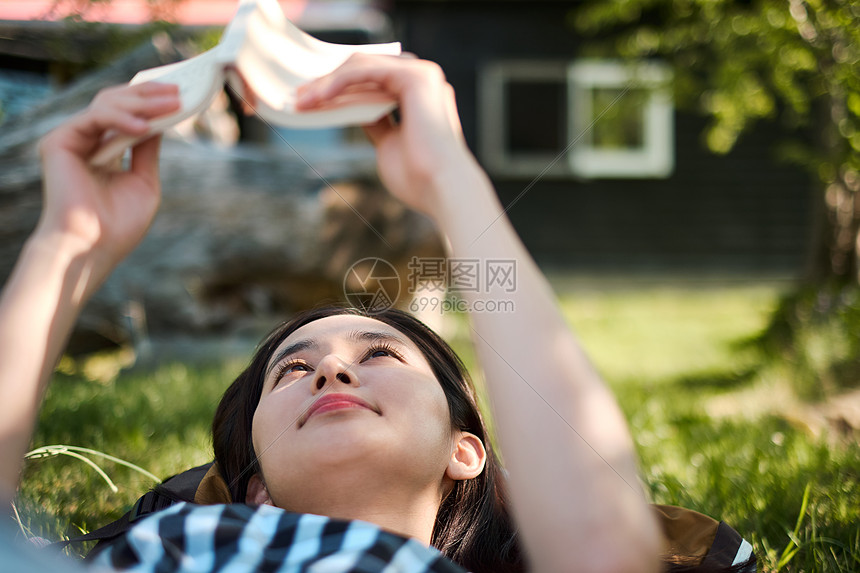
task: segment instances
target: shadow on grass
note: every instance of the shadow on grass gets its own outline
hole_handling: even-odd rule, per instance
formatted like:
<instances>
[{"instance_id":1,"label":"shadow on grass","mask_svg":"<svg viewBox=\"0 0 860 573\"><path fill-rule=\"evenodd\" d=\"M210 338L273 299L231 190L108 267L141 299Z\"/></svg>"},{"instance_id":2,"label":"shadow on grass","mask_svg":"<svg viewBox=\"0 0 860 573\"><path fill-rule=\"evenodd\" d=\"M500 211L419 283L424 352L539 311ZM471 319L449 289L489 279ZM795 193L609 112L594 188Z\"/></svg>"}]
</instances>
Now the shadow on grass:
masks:
<instances>
[{"instance_id":1,"label":"shadow on grass","mask_svg":"<svg viewBox=\"0 0 860 573\"><path fill-rule=\"evenodd\" d=\"M728 370L722 371L710 370L698 372L686 373L668 380L667 385L679 387L690 390L704 389L711 390L721 390L725 391L736 390L752 382L759 372L759 367L751 367L740 370Z\"/></svg>"}]
</instances>

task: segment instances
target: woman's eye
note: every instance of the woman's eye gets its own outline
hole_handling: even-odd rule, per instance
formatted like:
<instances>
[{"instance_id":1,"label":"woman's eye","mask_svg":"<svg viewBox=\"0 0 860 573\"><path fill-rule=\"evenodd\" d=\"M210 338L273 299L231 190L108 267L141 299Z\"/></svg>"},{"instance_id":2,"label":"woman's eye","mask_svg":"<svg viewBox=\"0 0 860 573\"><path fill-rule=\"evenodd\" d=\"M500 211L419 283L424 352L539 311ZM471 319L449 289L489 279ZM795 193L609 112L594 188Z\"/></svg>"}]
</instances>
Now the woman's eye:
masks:
<instances>
[{"instance_id":1,"label":"woman's eye","mask_svg":"<svg viewBox=\"0 0 860 573\"><path fill-rule=\"evenodd\" d=\"M386 357L391 357L396 359L401 360L401 356L397 351L392 348L386 347L376 347L368 350L365 360L373 358Z\"/></svg>"},{"instance_id":2,"label":"woman's eye","mask_svg":"<svg viewBox=\"0 0 860 573\"><path fill-rule=\"evenodd\" d=\"M292 362L290 363L286 363L279 367L274 377L275 383L276 384L286 376L293 373L300 372L310 372L311 368L308 364L301 362Z\"/></svg>"}]
</instances>

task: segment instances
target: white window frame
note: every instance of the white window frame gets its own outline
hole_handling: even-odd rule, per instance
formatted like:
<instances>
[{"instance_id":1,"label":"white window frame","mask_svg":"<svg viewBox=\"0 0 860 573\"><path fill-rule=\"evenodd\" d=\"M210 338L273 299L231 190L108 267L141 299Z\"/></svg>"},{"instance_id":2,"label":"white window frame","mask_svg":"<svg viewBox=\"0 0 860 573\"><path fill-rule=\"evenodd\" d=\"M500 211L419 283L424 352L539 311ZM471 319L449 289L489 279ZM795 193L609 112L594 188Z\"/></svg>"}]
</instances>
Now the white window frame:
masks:
<instances>
[{"instance_id":1,"label":"white window frame","mask_svg":"<svg viewBox=\"0 0 860 573\"><path fill-rule=\"evenodd\" d=\"M582 60L571 62L555 62L518 60L494 62L482 67L479 73L479 153L488 170L497 175L517 177L524 176L546 176L594 178L666 178L674 171L674 113L671 89L672 73L668 66L659 62L628 63L614 60ZM567 142L563 151L536 153L511 153L504 138L507 131L506 119L505 84L510 81L538 81L542 80L567 83ZM601 149L593 145L591 126L600 110L593 110L591 92L594 88L610 88L649 89L643 112L643 146L638 149Z\"/></svg>"}]
</instances>

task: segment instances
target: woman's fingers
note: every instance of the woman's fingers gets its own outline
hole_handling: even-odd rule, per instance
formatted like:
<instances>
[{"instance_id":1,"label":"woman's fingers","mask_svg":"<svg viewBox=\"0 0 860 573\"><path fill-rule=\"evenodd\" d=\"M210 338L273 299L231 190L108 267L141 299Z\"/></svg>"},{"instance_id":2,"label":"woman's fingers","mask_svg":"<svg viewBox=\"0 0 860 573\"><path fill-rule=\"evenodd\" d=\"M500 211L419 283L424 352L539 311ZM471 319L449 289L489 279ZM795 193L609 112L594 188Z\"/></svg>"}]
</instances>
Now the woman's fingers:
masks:
<instances>
[{"instance_id":1,"label":"woman's fingers","mask_svg":"<svg viewBox=\"0 0 860 573\"><path fill-rule=\"evenodd\" d=\"M100 113L112 110L122 111L144 120L151 119L178 110L181 106L179 95L178 86L171 84L157 84L147 83L134 86L125 87L118 89L112 88L101 92L94 100L87 110L97 117Z\"/></svg>"},{"instance_id":2,"label":"woman's fingers","mask_svg":"<svg viewBox=\"0 0 860 573\"><path fill-rule=\"evenodd\" d=\"M69 126L83 137L89 139L97 139L105 132L109 130L115 130L134 135L139 135L145 133L149 125L147 120L133 113L118 109L102 109L85 114L78 120Z\"/></svg>"},{"instance_id":3,"label":"woman's fingers","mask_svg":"<svg viewBox=\"0 0 860 573\"><path fill-rule=\"evenodd\" d=\"M363 126L363 130L373 145L377 145L383 138L393 130L396 129L396 124L391 114L387 114L376 122L375 123Z\"/></svg>"},{"instance_id":4,"label":"woman's fingers","mask_svg":"<svg viewBox=\"0 0 860 573\"><path fill-rule=\"evenodd\" d=\"M129 86L131 90L143 96L172 95L178 95L179 91L178 85L169 83L159 82L146 82L132 86Z\"/></svg>"},{"instance_id":5,"label":"woman's fingers","mask_svg":"<svg viewBox=\"0 0 860 573\"><path fill-rule=\"evenodd\" d=\"M160 95L149 97L137 97L132 99L117 101L115 108L143 118L150 119L164 115L179 109L181 103L178 96L168 95Z\"/></svg>"},{"instance_id":6,"label":"woman's fingers","mask_svg":"<svg viewBox=\"0 0 860 573\"><path fill-rule=\"evenodd\" d=\"M161 135L156 135L138 144L132 149L131 160L131 172L140 177L152 183L158 183L159 174L158 159L161 139Z\"/></svg>"},{"instance_id":7,"label":"woman's fingers","mask_svg":"<svg viewBox=\"0 0 860 573\"><path fill-rule=\"evenodd\" d=\"M43 142L43 156L53 150L65 150L78 155L87 155L96 149L107 132L112 130L134 136L144 135L148 131L149 125L147 121L130 113L110 108L96 111L89 110L72 119L64 126L59 128L47 136Z\"/></svg>"},{"instance_id":8,"label":"woman's fingers","mask_svg":"<svg viewBox=\"0 0 860 573\"><path fill-rule=\"evenodd\" d=\"M432 140L450 139L452 133L456 140L462 140L462 132L457 114L453 91L440 66L433 62L417 59L413 56L396 56L361 54L354 54L336 70L299 88L296 107L301 110L317 110L349 104L353 95L359 98L380 97L385 100L394 100L400 108L402 118L413 118L396 127L413 133L410 140L421 149ZM380 137L393 131L391 124L384 121L365 129L372 141L379 141ZM416 134L428 139L419 143Z\"/></svg>"},{"instance_id":9,"label":"woman's fingers","mask_svg":"<svg viewBox=\"0 0 860 573\"><path fill-rule=\"evenodd\" d=\"M103 89L94 97L93 104L100 101L110 100L127 97L136 97L151 98L161 96L178 95L180 88L175 84L156 82L146 82L141 84L113 86Z\"/></svg>"},{"instance_id":10,"label":"woman's fingers","mask_svg":"<svg viewBox=\"0 0 860 573\"><path fill-rule=\"evenodd\" d=\"M139 85L105 89L99 93L90 105L88 111L95 113L109 109L118 109L146 119L156 117L174 111L179 108L180 104L178 86L171 84L144 83Z\"/></svg>"},{"instance_id":11,"label":"woman's fingers","mask_svg":"<svg viewBox=\"0 0 860 573\"><path fill-rule=\"evenodd\" d=\"M181 106L177 85L148 83L134 86L125 86L118 88L109 88L100 92L86 110L46 137L42 146L43 151L58 147L83 155L90 153L99 145L104 135L110 130L134 136L145 135L149 129L149 120L178 110Z\"/></svg>"},{"instance_id":12,"label":"woman's fingers","mask_svg":"<svg viewBox=\"0 0 860 573\"><path fill-rule=\"evenodd\" d=\"M359 85L365 89L370 85L378 86L379 90L399 100L405 88L413 82L444 82L444 74L439 66L432 62L396 56L355 54L333 72L298 88L296 107L300 109L307 109L333 98Z\"/></svg>"}]
</instances>

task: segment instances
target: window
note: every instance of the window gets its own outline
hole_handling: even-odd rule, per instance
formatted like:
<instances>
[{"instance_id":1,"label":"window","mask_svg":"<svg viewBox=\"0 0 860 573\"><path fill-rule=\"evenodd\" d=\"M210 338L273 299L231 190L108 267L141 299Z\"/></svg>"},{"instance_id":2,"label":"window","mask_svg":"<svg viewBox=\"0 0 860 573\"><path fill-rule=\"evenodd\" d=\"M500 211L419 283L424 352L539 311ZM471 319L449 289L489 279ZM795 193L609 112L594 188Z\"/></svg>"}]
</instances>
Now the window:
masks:
<instances>
[{"instance_id":1,"label":"window","mask_svg":"<svg viewBox=\"0 0 860 573\"><path fill-rule=\"evenodd\" d=\"M666 177L672 172L674 160L673 111L670 91L671 73L666 66L658 63L627 64L613 61L583 61L572 63L511 61L494 63L482 69L480 76L479 152L488 169L498 175L523 176L544 175L616 178Z\"/></svg>"}]
</instances>

